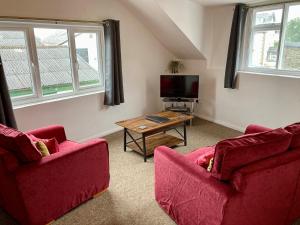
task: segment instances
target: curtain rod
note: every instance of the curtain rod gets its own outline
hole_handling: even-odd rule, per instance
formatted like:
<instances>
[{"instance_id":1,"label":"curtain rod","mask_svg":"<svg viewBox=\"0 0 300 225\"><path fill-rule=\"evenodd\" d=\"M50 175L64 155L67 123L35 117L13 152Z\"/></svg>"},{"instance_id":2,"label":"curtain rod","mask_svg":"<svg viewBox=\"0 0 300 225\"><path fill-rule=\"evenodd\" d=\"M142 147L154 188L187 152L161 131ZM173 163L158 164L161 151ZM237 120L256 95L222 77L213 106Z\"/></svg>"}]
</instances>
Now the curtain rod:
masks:
<instances>
[{"instance_id":1,"label":"curtain rod","mask_svg":"<svg viewBox=\"0 0 300 225\"><path fill-rule=\"evenodd\" d=\"M269 2L271 3L266 2L261 4L257 3L252 5L251 4L247 7L250 8L265 7L265 6L278 5L289 3L295 3L299 2L300 4L300 1L298 0L297 1L293 0L284 0L286 1L275 2L277 3L273 3Z\"/></svg>"},{"instance_id":2,"label":"curtain rod","mask_svg":"<svg viewBox=\"0 0 300 225\"><path fill-rule=\"evenodd\" d=\"M0 16L0 20L27 20L45 22L49 22L57 24L60 23L85 23L102 24L106 24L106 22L104 21L96 21L82 20L78 20L60 19L52 19L44 18L26 17L14 17L4 16Z\"/></svg>"}]
</instances>

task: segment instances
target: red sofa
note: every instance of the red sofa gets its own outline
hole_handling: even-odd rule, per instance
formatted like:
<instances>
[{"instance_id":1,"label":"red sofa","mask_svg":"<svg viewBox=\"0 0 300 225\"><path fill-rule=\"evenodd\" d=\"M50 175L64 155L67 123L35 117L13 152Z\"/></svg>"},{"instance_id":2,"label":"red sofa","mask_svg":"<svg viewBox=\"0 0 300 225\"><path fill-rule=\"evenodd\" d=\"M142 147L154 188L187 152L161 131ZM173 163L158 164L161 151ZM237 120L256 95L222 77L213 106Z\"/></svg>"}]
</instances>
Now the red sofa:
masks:
<instances>
[{"instance_id":1,"label":"red sofa","mask_svg":"<svg viewBox=\"0 0 300 225\"><path fill-rule=\"evenodd\" d=\"M244 136L219 142L216 146L202 148L185 155L180 154L169 148L162 146L157 148L154 155L155 169L155 197L161 208L179 225L291 225L300 215L300 124L288 126L291 128L273 130L259 126L252 125L247 128ZM212 171L208 172L205 168L196 163L202 163L207 156L213 154L214 160ZM246 142L251 144L256 143L252 149L244 147Z\"/></svg>"},{"instance_id":2,"label":"red sofa","mask_svg":"<svg viewBox=\"0 0 300 225\"><path fill-rule=\"evenodd\" d=\"M0 206L20 223L35 225L46 224L56 219L83 202L91 198L96 194L108 188L109 184L109 163L108 146L106 141L102 139L95 139L82 144L67 140L63 126L50 126L48 127L27 132L27 134L32 134L38 138L51 138L55 137L59 144L59 152L50 155L33 162L23 163L11 152L0 146Z\"/></svg>"}]
</instances>

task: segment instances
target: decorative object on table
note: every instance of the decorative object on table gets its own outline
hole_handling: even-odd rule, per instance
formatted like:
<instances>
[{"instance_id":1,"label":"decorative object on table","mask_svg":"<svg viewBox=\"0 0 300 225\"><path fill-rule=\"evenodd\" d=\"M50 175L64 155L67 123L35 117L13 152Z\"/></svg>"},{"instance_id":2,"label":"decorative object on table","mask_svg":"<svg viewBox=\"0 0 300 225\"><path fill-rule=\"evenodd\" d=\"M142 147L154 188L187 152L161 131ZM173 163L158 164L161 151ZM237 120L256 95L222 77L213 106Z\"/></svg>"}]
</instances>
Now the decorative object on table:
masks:
<instances>
[{"instance_id":1,"label":"decorative object on table","mask_svg":"<svg viewBox=\"0 0 300 225\"><path fill-rule=\"evenodd\" d=\"M174 60L170 61L170 62L168 66L169 71L173 74L178 73L185 68L184 67L184 66L182 62L178 60Z\"/></svg>"},{"instance_id":2,"label":"decorative object on table","mask_svg":"<svg viewBox=\"0 0 300 225\"><path fill-rule=\"evenodd\" d=\"M170 120L169 118L153 115L147 115L144 117L148 120L152 121L156 123L164 123L169 121Z\"/></svg>"}]
</instances>

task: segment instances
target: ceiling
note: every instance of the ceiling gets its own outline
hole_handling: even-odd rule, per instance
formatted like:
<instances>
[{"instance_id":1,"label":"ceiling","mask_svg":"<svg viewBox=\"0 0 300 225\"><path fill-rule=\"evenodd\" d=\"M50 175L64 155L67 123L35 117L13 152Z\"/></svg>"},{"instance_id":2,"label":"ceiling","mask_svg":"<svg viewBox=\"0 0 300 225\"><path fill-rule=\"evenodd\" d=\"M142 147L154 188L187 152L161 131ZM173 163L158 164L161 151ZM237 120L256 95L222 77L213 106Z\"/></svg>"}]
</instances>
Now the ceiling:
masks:
<instances>
[{"instance_id":1,"label":"ceiling","mask_svg":"<svg viewBox=\"0 0 300 225\"><path fill-rule=\"evenodd\" d=\"M179 27L178 27L174 21L158 3L163 0L124 0L120 0L123 4L137 16L152 32L161 43L171 52L178 58L183 59L204 59L204 57L197 47L193 43ZM171 3L171 5L176 7L180 7L183 5L177 2L183 3L182 0L177 0L174 5L175 0L164 0L165 1Z\"/></svg>"},{"instance_id":2,"label":"ceiling","mask_svg":"<svg viewBox=\"0 0 300 225\"><path fill-rule=\"evenodd\" d=\"M261 2L268 2L265 0L194 0L197 1L202 5L207 6L209 6L224 5L236 3L242 3L253 4Z\"/></svg>"}]
</instances>

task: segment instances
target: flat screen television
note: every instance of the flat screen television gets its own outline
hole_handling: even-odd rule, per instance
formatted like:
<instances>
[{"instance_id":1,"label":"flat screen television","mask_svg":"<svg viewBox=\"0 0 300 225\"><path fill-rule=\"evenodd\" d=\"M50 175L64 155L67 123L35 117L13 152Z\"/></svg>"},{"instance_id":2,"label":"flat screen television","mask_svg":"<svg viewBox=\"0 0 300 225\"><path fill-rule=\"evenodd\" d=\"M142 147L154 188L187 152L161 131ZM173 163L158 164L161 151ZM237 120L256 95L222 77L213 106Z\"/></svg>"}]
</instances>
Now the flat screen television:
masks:
<instances>
[{"instance_id":1,"label":"flat screen television","mask_svg":"<svg viewBox=\"0 0 300 225\"><path fill-rule=\"evenodd\" d=\"M198 98L199 82L199 76L197 75L161 75L160 78L160 97L177 98Z\"/></svg>"}]
</instances>

